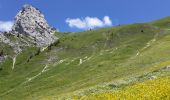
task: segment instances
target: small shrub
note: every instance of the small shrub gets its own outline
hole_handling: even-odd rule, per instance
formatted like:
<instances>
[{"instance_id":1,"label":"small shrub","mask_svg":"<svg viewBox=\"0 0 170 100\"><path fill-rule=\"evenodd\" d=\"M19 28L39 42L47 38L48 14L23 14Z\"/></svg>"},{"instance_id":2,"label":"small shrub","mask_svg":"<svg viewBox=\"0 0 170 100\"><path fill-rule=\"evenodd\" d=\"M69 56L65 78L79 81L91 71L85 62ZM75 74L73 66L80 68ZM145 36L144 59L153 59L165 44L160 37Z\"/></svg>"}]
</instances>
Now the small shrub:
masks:
<instances>
[{"instance_id":1,"label":"small shrub","mask_svg":"<svg viewBox=\"0 0 170 100\"><path fill-rule=\"evenodd\" d=\"M27 61L28 63L33 57L33 55L30 55Z\"/></svg>"},{"instance_id":2,"label":"small shrub","mask_svg":"<svg viewBox=\"0 0 170 100\"><path fill-rule=\"evenodd\" d=\"M40 48L38 48L37 53L36 51L35 56L38 56L41 52Z\"/></svg>"},{"instance_id":3,"label":"small shrub","mask_svg":"<svg viewBox=\"0 0 170 100\"><path fill-rule=\"evenodd\" d=\"M52 48L52 44L48 46L48 50L49 52Z\"/></svg>"},{"instance_id":4,"label":"small shrub","mask_svg":"<svg viewBox=\"0 0 170 100\"><path fill-rule=\"evenodd\" d=\"M1 56L5 55L4 54L3 50L1 50L0 55Z\"/></svg>"}]
</instances>

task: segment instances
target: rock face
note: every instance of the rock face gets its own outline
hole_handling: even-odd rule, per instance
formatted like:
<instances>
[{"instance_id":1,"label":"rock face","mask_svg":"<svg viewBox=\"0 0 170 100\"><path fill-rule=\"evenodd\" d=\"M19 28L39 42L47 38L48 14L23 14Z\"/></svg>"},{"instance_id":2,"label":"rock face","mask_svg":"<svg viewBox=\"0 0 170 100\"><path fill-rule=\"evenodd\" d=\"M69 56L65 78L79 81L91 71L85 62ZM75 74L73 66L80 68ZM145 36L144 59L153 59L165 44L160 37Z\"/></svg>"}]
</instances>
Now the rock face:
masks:
<instances>
[{"instance_id":1,"label":"rock face","mask_svg":"<svg viewBox=\"0 0 170 100\"><path fill-rule=\"evenodd\" d=\"M34 6L28 5L24 5L21 11L20 10L18 14L17 14L15 18L15 22L12 28L12 33L13 33L19 36L24 36L29 37L31 42L37 44L35 45L39 47L43 46L46 46L58 40L58 38L53 35L56 30L48 25L46 20L45 20L44 16L38 9L33 7Z\"/></svg>"},{"instance_id":2,"label":"rock face","mask_svg":"<svg viewBox=\"0 0 170 100\"><path fill-rule=\"evenodd\" d=\"M23 45L21 44L19 44L18 41L12 41L8 38L7 37L6 35L12 35L10 34L4 33L0 33L0 43L3 43L8 45L12 47L13 48L15 53L18 53L22 51L20 47L21 46Z\"/></svg>"}]
</instances>

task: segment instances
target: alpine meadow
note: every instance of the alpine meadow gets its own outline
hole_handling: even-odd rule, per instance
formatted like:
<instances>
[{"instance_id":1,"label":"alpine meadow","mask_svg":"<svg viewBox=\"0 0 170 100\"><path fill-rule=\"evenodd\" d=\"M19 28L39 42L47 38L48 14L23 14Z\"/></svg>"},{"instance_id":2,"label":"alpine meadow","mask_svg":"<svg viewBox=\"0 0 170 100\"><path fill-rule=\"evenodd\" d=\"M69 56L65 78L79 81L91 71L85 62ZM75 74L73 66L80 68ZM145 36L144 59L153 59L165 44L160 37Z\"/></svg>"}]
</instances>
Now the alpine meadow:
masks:
<instances>
[{"instance_id":1,"label":"alpine meadow","mask_svg":"<svg viewBox=\"0 0 170 100\"><path fill-rule=\"evenodd\" d=\"M61 32L48 24L44 16L40 10L28 4L24 5L16 16L11 31L0 32L0 100L170 100L170 17L166 17L161 19L143 23L126 24L107 27L96 28L78 32ZM106 16L107 20L103 20L103 25L107 26L106 22L110 19Z\"/></svg>"}]
</instances>

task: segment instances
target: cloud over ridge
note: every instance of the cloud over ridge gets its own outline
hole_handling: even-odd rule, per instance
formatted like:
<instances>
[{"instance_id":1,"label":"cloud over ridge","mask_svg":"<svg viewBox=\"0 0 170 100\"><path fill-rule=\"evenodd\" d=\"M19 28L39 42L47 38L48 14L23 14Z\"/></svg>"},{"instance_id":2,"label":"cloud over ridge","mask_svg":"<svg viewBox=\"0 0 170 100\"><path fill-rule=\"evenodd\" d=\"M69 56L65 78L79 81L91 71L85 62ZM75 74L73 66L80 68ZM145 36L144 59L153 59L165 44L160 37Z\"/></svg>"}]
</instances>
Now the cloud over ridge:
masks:
<instances>
[{"instance_id":1,"label":"cloud over ridge","mask_svg":"<svg viewBox=\"0 0 170 100\"><path fill-rule=\"evenodd\" d=\"M68 27L81 29L85 30L99 28L103 27L107 27L112 26L112 22L109 16L104 16L103 20L98 19L100 18L95 17L91 17L87 16L88 17L82 18L83 19L77 18L73 19L69 18L66 19L66 23L70 26Z\"/></svg>"},{"instance_id":2,"label":"cloud over ridge","mask_svg":"<svg viewBox=\"0 0 170 100\"><path fill-rule=\"evenodd\" d=\"M7 32L11 31L13 25L13 21L0 21L0 31L4 31L3 32L5 31Z\"/></svg>"}]
</instances>

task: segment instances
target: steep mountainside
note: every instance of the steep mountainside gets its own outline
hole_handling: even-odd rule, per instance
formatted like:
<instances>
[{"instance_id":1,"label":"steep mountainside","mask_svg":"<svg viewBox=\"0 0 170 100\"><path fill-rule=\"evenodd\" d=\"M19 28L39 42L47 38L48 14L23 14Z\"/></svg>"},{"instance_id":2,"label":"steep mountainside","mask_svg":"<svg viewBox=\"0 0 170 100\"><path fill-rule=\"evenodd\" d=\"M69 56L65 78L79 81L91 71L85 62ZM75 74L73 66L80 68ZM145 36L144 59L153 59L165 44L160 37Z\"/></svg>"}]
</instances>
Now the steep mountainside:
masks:
<instances>
[{"instance_id":1,"label":"steep mountainside","mask_svg":"<svg viewBox=\"0 0 170 100\"><path fill-rule=\"evenodd\" d=\"M169 64L170 66L170 45L170 31L169 22L170 18L166 18L160 20L147 23L127 25L119 26L76 33L62 33L56 32L54 35L59 38L60 41L57 41L46 47L40 48L34 45L33 46L29 46L13 58L7 56L6 60L0 63L0 99L5 100L47 100L70 99L79 99L81 98L93 100L96 98L90 94L95 94L103 96L105 92L114 92L118 90L125 89L129 86L133 86L135 92L138 87L132 85L137 83L144 82L147 80L153 80L151 83L159 81L164 84L164 77L170 76ZM165 94L162 98L170 97L168 94L164 93ZM7 49L3 49L4 52L13 52ZM164 86L168 85L169 77L167 80L165 77L167 83ZM23 31L27 34L32 34L27 31ZM124 91L131 91L131 88ZM36 35L31 35L28 37L33 37ZM7 46L3 42L1 45ZM150 82L146 82L146 84L150 84ZM40 25L34 24L38 27ZM39 31L37 31L39 35Z\"/></svg>"}]
</instances>

